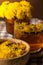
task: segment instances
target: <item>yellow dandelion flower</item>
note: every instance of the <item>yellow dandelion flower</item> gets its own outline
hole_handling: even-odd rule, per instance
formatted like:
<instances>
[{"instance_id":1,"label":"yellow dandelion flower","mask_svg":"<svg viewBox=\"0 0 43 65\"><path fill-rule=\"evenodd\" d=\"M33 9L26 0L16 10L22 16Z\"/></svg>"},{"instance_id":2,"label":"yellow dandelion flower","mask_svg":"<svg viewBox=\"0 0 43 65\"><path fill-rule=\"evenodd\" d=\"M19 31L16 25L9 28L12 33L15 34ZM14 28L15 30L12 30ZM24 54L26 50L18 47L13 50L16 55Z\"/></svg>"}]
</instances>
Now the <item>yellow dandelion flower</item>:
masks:
<instances>
[{"instance_id":1,"label":"yellow dandelion flower","mask_svg":"<svg viewBox=\"0 0 43 65\"><path fill-rule=\"evenodd\" d=\"M13 3L14 7L15 10L19 9L20 5L20 3L19 2L15 2Z\"/></svg>"},{"instance_id":2,"label":"yellow dandelion flower","mask_svg":"<svg viewBox=\"0 0 43 65\"><path fill-rule=\"evenodd\" d=\"M20 1L20 4L23 6L31 7L30 2L26 1Z\"/></svg>"},{"instance_id":3,"label":"yellow dandelion flower","mask_svg":"<svg viewBox=\"0 0 43 65\"><path fill-rule=\"evenodd\" d=\"M42 30L41 27L42 29L42 24L40 23L38 24L36 24L36 28L37 30L35 31L41 31Z\"/></svg>"},{"instance_id":4,"label":"yellow dandelion flower","mask_svg":"<svg viewBox=\"0 0 43 65\"><path fill-rule=\"evenodd\" d=\"M16 14L16 10L14 9L14 5L15 4L12 3L8 4L8 8L6 8L14 13L14 17ZM11 12L11 14L12 14L12 13Z\"/></svg>"},{"instance_id":5,"label":"yellow dandelion flower","mask_svg":"<svg viewBox=\"0 0 43 65\"><path fill-rule=\"evenodd\" d=\"M17 15L15 16L19 19L23 19L25 14L24 13L22 10L22 9L18 10L17 11Z\"/></svg>"},{"instance_id":6,"label":"yellow dandelion flower","mask_svg":"<svg viewBox=\"0 0 43 65\"><path fill-rule=\"evenodd\" d=\"M29 25L25 25L24 30L24 32L30 32Z\"/></svg>"},{"instance_id":7,"label":"yellow dandelion flower","mask_svg":"<svg viewBox=\"0 0 43 65\"><path fill-rule=\"evenodd\" d=\"M8 9L14 10L14 6L13 3L9 3L8 5Z\"/></svg>"},{"instance_id":8,"label":"yellow dandelion flower","mask_svg":"<svg viewBox=\"0 0 43 65\"><path fill-rule=\"evenodd\" d=\"M4 1L0 7L0 13L1 11L0 16L0 17L4 18L4 13L6 12L7 6L9 2L10 1Z\"/></svg>"},{"instance_id":9,"label":"yellow dandelion flower","mask_svg":"<svg viewBox=\"0 0 43 65\"><path fill-rule=\"evenodd\" d=\"M34 25L32 24L29 25L30 32L34 32L35 30Z\"/></svg>"},{"instance_id":10,"label":"yellow dandelion flower","mask_svg":"<svg viewBox=\"0 0 43 65\"><path fill-rule=\"evenodd\" d=\"M6 5L10 3L9 1L6 1L2 2L2 5Z\"/></svg>"},{"instance_id":11,"label":"yellow dandelion flower","mask_svg":"<svg viewBox=\"0 0 43 65\"><path fill-rule=\"evenodd\" d=\"M4 13L2 7L0 5L0 17L4 18Z\"/></svg>"},{"instance_id":12,"label":"yellow dandelion flower","mask_svg":"<svg viewBox=\"0 0 43 65\"><path fill-rule=\"evenodd\" d=\"M30 8L28 7L23 6L21 7L24 12L30 12Z\"/></svg>"}]
</instances>

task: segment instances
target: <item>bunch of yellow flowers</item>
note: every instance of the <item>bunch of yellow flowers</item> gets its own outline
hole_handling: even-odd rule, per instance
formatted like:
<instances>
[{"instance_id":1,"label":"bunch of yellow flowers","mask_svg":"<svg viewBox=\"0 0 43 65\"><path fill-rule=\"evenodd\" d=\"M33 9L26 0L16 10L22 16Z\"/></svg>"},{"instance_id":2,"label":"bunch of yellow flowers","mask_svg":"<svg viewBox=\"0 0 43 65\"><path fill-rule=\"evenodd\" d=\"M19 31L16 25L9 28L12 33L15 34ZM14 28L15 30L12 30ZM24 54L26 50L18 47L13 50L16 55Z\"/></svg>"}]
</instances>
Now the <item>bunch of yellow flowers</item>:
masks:
<instances>
[{"instance_id":1,"label":"bunch of yellow flowers","mask_svg":"<svg viewBox=\"0 0 43 65\"><path fill-rule=\"evenodd\" d=\"M10 2L8 1L3 2L0 6L0 17L4 18L6 16L4 15L7 9L7 7Z\"/></svg>"},{"instance_id":2,"label":"bunch of yellow flowers","mask_svg":"<svg viewBox=\"0 0 43 65\"><path fill-rule=\"evenodd\" d=\"M30 20L32 16L31 14L31 10L32 6L31 6L30 2L26 1L14 2L5 1L1 4L3 5L0 5L0 17L4 18L5 16L6 19L10 19L10 20L16 17L17 19L21 19L25 18L26 15Z\"/></svg>"}]
</instances>

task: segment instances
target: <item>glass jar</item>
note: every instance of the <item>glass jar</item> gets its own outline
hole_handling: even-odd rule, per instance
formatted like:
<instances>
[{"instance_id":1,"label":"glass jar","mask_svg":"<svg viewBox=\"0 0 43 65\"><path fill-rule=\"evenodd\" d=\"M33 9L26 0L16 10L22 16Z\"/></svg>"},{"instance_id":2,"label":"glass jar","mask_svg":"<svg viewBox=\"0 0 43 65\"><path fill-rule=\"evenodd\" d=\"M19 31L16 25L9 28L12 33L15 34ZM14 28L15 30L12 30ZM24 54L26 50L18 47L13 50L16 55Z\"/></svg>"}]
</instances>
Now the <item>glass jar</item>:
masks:
<instances>
[{"instance_id":1,"label":"glass jar","mask_svg":"<svg viewBox=\"0 0 43 65\"><path fill-rule=\"evenodd\" d=\"M17 20L14 22L14 36L15 36L15 38L20 39L25 41L28 42L30 44L31 50L36 50L38 49L41 48L41 43L43 43L43 22L41 21L39 22L39 20L36 21L34 20L34 22L33 21L30 22L28 19L25 19L25 20ZM35 22L35 23L34 23Z\"/></svg>"},{"instance_id":2,"label":"glass jar","mask_svg":"<svg viewBox=\"0 0 43 65\"><path fill-rule=\"evenodd\" d=\"M14 19L10 20L5 19L6 23L6 28L7 32L13 35L14 35Z\"/></svg>"}]
</instances>

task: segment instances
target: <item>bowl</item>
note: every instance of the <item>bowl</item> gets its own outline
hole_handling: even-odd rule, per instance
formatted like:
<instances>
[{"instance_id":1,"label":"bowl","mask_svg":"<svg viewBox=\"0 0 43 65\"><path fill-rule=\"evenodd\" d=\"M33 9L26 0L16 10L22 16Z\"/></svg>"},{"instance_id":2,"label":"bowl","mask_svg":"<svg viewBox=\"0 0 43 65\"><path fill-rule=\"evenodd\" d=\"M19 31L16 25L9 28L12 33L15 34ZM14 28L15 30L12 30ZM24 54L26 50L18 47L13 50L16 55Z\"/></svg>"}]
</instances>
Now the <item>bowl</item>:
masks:
<instances>
[{"instance_id":1,"label":"bowl","mask_svg":"<svg viewBox=\"0 0 43 65\"><path fill-rule=\"evenodd\" d=\"M28 43L22 40L16 39L0 39L0 43L5 42L3 41L10 40L12 42L21 43L22 42L25 46L26 44L26 51L23 55L13 58L4 59L0 59L0 65L24 65L28 62L30 54L30 47Z\"/></svg>"}]
</instances>

